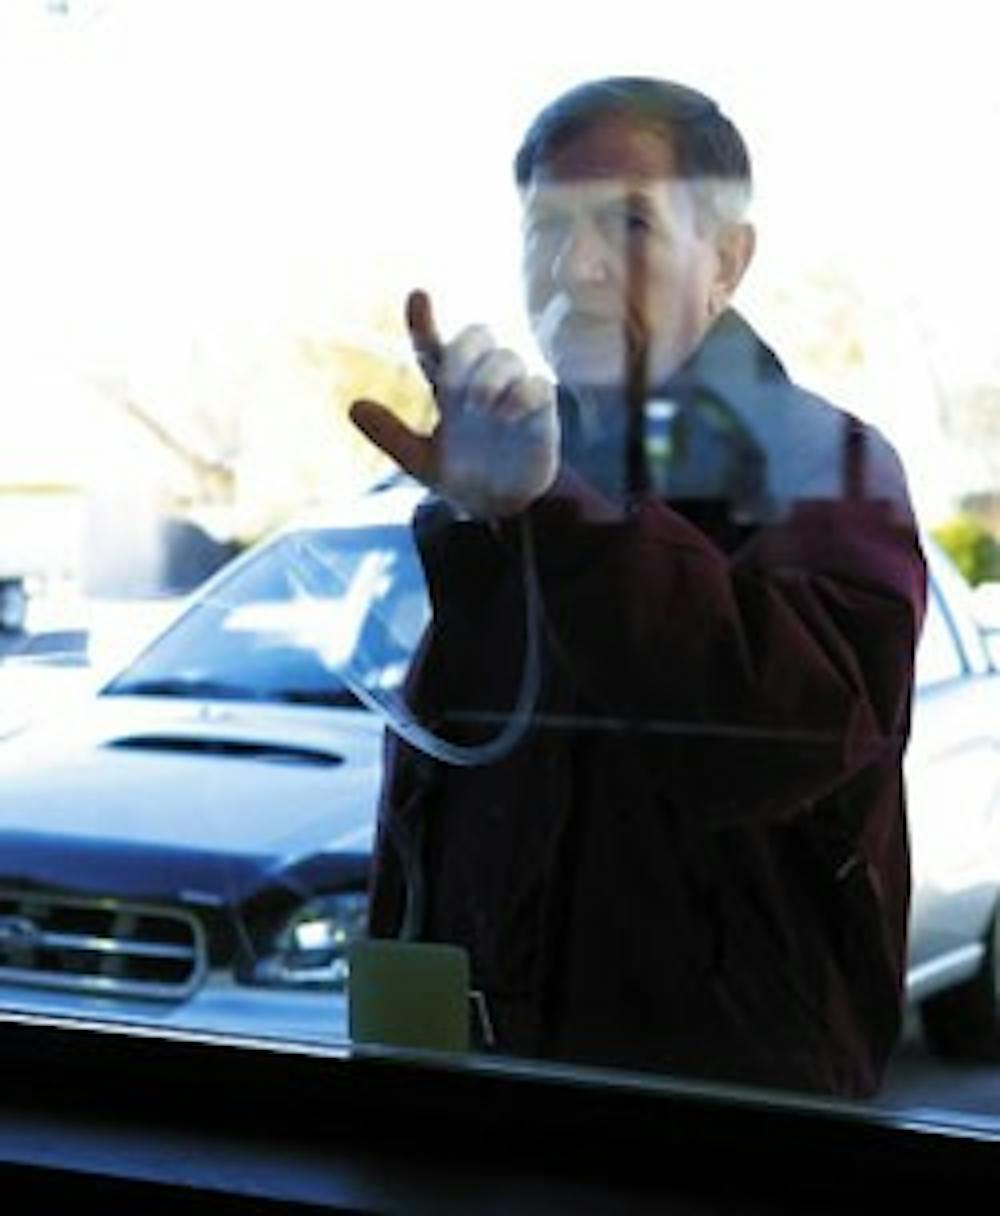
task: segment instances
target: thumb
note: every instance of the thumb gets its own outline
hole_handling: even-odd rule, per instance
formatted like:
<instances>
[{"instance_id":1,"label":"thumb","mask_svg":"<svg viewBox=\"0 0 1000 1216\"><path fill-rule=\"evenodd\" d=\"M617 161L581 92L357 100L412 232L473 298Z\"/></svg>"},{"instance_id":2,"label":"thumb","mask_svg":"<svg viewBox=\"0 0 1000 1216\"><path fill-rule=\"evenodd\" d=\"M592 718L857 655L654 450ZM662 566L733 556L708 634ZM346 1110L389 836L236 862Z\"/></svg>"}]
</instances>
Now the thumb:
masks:
<instances>
[{"instance_id":1,"label":"thumb","mask_svg":"<svg viewBox=\"0 0 1000 1216\"><path fill-rule=\"evenodd\" d=\"M399 418L387 408L379 403L367 400L357 400L350 407L349 416L356 427L377 447L394 461L405 471L426 485L430 485L433 479L433 446L430 438L413 431Z\"/></svg>"}]
</instances>

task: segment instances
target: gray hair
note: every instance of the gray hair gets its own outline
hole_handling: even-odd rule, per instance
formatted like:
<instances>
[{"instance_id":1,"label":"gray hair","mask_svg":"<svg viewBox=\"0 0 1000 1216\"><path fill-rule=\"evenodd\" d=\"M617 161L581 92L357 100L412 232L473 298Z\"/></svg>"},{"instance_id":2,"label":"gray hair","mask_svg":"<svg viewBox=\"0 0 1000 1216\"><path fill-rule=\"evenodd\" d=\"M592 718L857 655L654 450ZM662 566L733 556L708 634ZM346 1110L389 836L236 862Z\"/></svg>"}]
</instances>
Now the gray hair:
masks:
<instances>
[{"instance_id":1,"label":"gray hair","mask_svg":"<svg viewBox=\"0 0 1000 1216\"><path fill-rule=\"evenodd\" d=\"M690 183L701 221L711 225L743 219L752 195L752 172L748 149L738 129L711 98L687 86L655 78L622 76L586 82L559 96L541 111L530 126L514 159L514 174L519 188L526 188L538 166L566 143L605 118L620 118L659 134L668 140L675 157L678 177Z\"/></svg>"}]
</instances>

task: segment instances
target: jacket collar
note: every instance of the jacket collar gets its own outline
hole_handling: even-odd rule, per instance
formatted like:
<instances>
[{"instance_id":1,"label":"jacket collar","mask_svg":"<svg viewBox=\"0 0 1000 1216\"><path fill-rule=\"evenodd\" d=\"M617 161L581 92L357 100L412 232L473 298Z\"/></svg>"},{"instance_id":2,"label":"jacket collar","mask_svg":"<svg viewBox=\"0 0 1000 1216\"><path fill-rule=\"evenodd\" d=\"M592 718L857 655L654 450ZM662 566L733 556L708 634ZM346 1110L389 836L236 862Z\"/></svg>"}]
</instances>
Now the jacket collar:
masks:
<instances>
[{"instance_id":1,"label":"jacket collar","mask_svg":"<svg viewBox=\"0 0 1000 1216\"><path fill-rule=\"evenodd\" d=\"M689 460L674 467L662 489L670 497L729 496L724 487L731 484L732 451L721 440L722 432L740 433L738 461L749 471L737 478L742 487L736 495L754 515L766 515L769 510L768 456L782 427L782 403L791 384L779 359L738 312L729 308L718 318L696 351L666 382L651 387L645 400L667 402L690 421L685 426L698 434L688 442ZM607 403L599 430L588 427L571 392L560 391L565 456L591 483L617 498L627 495L629 445L644 440L633 433L637 422L617 399Z\"/></svg>"}]
</instances>

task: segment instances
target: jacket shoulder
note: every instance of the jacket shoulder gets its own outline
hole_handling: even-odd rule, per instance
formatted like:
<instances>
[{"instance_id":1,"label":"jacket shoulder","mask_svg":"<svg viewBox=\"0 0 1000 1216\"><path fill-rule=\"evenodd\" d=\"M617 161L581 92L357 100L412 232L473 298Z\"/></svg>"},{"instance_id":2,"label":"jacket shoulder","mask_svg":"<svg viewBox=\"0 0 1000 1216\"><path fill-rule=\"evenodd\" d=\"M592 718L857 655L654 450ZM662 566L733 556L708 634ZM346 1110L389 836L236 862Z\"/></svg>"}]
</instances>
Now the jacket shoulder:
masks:
<instances>
[{"instance_id":1,"label":"jacket shoulder","mask_svg":"<svg viewBox=\"0 0 1000 1216\"><path fill-rule=\"evenodd\" d=\"M914 518L905 472L895 447L878 428L788 380L771 388L770 401L756 414L763 433L758 436L767 453L771 497L787 508L801 501L855 499L888 504L898 522L913 525Z\"/></svg>"}]
</instances>

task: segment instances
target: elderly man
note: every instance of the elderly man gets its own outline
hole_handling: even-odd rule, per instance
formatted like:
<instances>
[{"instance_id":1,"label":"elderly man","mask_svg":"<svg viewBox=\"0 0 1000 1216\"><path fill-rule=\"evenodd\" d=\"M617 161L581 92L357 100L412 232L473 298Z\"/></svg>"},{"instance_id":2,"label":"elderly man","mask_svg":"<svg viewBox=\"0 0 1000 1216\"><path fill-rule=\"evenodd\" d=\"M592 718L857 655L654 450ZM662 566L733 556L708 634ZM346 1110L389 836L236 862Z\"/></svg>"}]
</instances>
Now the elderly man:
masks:
<instances>
[{"instance_id":1,"label":"elderly man","mask_svg":"<svg viewBox=\"0 0 1000 1216\"><path fill-rule=\"evenodd\" d=\"M901 763L909 726L914 647L922 618L925 576L902 471L888 443L873 430L791 383L778 359L729 304L753 254L749 159L741 136L710 98L670 82L626 77L583 84L549 105L530 128L514 163L524 214L524 276L531 323L557 383L532 375L480 325L442 341L426 294L413 293L407 311L415 349L436 396L440 419L431 435L416 434L378 402L356 402L351 416L373 442L434 492L415 522L434 615L408 684L413 710L456 744L487 740L518 697L531 614L541 621L540 671L531 721L505 754L477 766L431 762L401 741L390 742L373 884L372 932L464 946L499 1049L520 1055L615 1065L846 1095L872 1094L898 1032L910 886Z\"/></svg>"}]
</instances>

